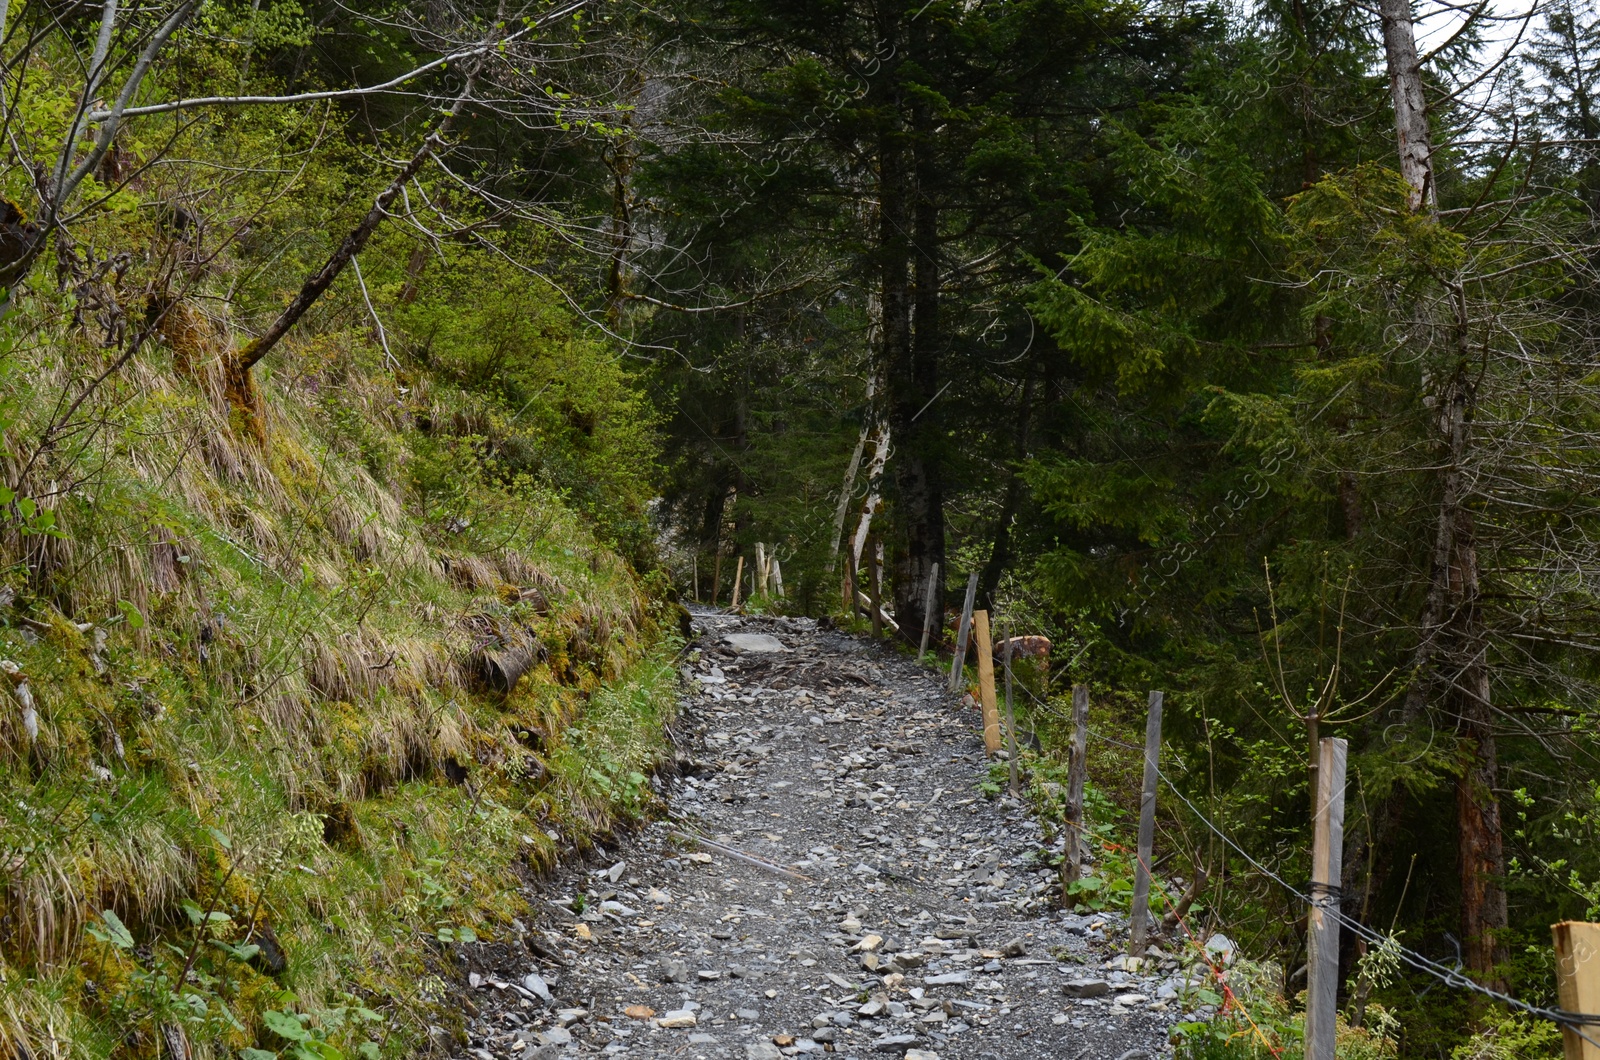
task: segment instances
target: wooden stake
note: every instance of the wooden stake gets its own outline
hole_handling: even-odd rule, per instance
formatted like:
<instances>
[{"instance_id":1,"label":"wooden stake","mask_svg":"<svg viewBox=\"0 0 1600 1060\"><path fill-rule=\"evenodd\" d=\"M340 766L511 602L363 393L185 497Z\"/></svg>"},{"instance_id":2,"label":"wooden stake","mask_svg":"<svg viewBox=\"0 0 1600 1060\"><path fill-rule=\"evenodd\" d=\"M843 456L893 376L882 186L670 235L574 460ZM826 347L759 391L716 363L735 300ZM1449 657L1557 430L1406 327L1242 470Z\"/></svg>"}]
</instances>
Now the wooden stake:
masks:
<instances>
[{"instance_id":1,"label":"wooden stake","mask_svg":"<svg viewBox=\"0 0 1600 1060\"><path fill-rule=\"evenodd\" d=\"M1322 738L1318 746L1317 793L1308 930L1308 982L1305 1029L1305 1060L1334 1060L1339 976L1339 950L1338 891L1342 870L1342 847L1347 746L1344 739Z\"/></svg>"},{"instance_id":2,"label":"wooden stake","mask_svg":"<svg viewBox=\"0 0 1600 1060\"><path fill-rule=\"evenodd\" d=\"M1077 683L1073 689L1073 733L1067 782L1065 834L1066 848L1061 871L1064 904L1073 901L1066 888L1082 878L1082 847L1084 830L1083 801L1086 778L1086 746L1089 697L1087 686Z\"/></svg>"},{"instance_id":3,"label":"wooden stake","mask_svg":"<svg viewBox=\"0 0 1600 1060\"><path fill-rule=\"evenodd\" d=\"M1600 958L1600 923L1562 922L1552 926L1557 964L1558 997L1561 1008L1567 1012L1591 1014L1600 1013ZM1563 1026L1564 1060L1600 1060L1600 1048L1587 1042L1572 1028ZM1592 1024L1584 1029L1587 1037L1600 1040L1600 1028Z\"/></svg>"},{"instance_id":4,"label":"wooden stake","mask_svg":"<svg viewBox=\"0 0 1600 1060\"><path fill-rule=\"evenodd\" d=\"M763 542L756 542L755 564L753 574L753 580L755 587L755 592L765 596L768 592L767 571L767 559Z\"/></svg>"},{"instance_id":5,"label":"wooden stake","mask_svg":"<svg viewBox=\"0 0 1600 1060\"><path fill-rule=\"evenodd\" d=\"M871 628L874 639L881 638L883 630L882 597L882 545L874 540L869 539L868 548L871 566L869 587L870 591Z\"/></svg>"},{"instance_id":6,"label":"wooden stake","mask_svg":"<svg viewBox=\"0 0 1600 1060\"><path fill-rule=\"evenodd\" d=\"M1161 742L1161 723L1164 694L1160 691L1150 691L1149 696L1137 860L1130 924L1129 956L1142 958L1147 948L1149 920L1150 867L1153 854L1154 822L1159 775L1158 765Z\"/></svg>"},{"instance_id":7,"label":"wooden stake","mask_svg":"<svg viewBox=\"0 0 1600 1060\"><path fill-rule=\"evenodd\" d=\"M722 566L722 555L719 544L714 559L714 568L710 604L715 608L720 591L720 574Z\"/></svg>"},{"instance_id":8,"label":"wooden stake","mask_svg":"<svg viewBox=\"0 0 1600 1060\"><path fill-rule=\"evenodd\" d=\"M738 610L740 602L741 583L743 574L744 558L741 554L738 558L734 577L730 609Z\"/></svg>"},{"instance_id":9,"label":"wooden stake","mask_svg":"<svg viewBox=\"0 0 1600 1060\"><path fill-rule=\"evenodd\" d=\"M974 572L969 577L959 628L948 688L951 693L955 693L960 687L965 660L968 650L970 632L979 574Z\"/></svg>"},{"instance_id":10,"label":"wooden stake","mask_svg":"<svg viewBox=\"0 0 1600 1060\"><path fill-rule=\"evenodd\" d=\"M1009 787L1010 794L1015 798L1020 795L1015 717L1013 699L1013 675L1012 671L1013 637L1008 626L1008 635L1005 642L1004 655L1006 716L1008 747Z\"/></svg>"},{"instance_id":11,"label":"wooden stake","mask_svg":"<svg viewBox=\"0 0 1600 1060\"><path fill-rule=\"evenodd\" d=\"M919 647L919 658L927 652L938 596L939 563L934 563L930 572L925 603L925 613L921 641Z\"/></svg>"},{"instance_id":12,"label":"wooden stake","mask_svg":"<svg viewBox=\"0 0 1600 1060\"><path fill-rule=\"evenodd\" d=\"M978 655L977 663L983 723L983 735L987 754L992 757L1001 747L1001 739L994 676L992 647L987 610L978 610L971 616L975 645Z\"/></svg>"}]
</instances>

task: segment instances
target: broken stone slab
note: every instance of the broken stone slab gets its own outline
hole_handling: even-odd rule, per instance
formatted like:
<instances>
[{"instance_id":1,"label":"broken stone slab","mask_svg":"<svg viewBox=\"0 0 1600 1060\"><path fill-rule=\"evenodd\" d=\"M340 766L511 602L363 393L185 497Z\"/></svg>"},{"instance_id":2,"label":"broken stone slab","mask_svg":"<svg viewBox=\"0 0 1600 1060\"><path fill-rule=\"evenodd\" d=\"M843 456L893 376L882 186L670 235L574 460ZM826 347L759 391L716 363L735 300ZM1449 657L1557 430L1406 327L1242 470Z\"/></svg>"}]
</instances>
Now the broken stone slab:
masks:
<instances>
[{"instance_id":1,"label":"broken stone slab","mask_svg":"<svg viewBox=\"0 0 1600 1060\"><path fill-rule=\"evenodd\" d=\"M525 990L547 1004L554 1004L554 999L544 979L536 973L530 973L524 977L522 984Z\"/></svg>"},{"instance_id":2,"label":"broken stone slab","mask_svg":"<svg viewBox=\"0 0 1600 1060\"><path fill-rule=\"evenodd\" d=\"M879 1037L871 1042L871 1049L876 1052L889 1053L904 1053L916 1045L919 1039L916 1035L906 1034Z\"/></svg>"},{"instance_id":3,"label":"broken stone slab","mask_svg":"<svg viewBox=\"0 0 1600 1060\"><path fill-rule=\"evenodd\" d=\"M1063 991L1068 997L1087 998L1100 997L1110 994L1111 986L1107 980L1078 978L1070 980L1063 985Z\"/></svg>"},{"instance_id":4,"label":"broken stone slab","mask_svg":"<svg viewBox=\"0 0 1600 1060\"><path fill-rule=\"evenodd\" d=\"M941 974L928 977L925 981L928 986L957 985L964 985L968 982L970 977L968 972L962 971Z\"/></svg>"},{"instance_id":5,"label":"broken stone slab","mask_svg":"<svg viewBox=\"0 0 1600 1060\"><path fill-rule=\"evenodd\" d=\"M696 1025L697 1019L694 1012L686 1008L666 1012L657 1021L657 1025L666 1029L688 1028Z\"/></svg>"},{"instance_id":6,"label":"broken stone slab","mask_svg":"<svg viewBox=\"0 0 1600 1060\"><path fill-rule=\"evenodd\" d=\"M737 653L776 653L789 651L776 637L764 634L726 634L721 638L722 644Z\"/></svg>"}]
</instances>

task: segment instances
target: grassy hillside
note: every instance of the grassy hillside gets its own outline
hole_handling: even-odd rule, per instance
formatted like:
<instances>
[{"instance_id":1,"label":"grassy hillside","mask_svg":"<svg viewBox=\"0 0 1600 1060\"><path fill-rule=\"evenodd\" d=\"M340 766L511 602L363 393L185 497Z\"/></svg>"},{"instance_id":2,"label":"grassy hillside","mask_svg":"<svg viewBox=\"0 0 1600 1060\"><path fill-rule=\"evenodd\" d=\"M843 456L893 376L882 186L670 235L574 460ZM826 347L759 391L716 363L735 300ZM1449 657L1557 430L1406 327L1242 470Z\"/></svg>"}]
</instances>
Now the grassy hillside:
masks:
<instances>
[{"instance_id":1,"label":"grassy hillside","mask_svg":"<svg viewBox=\"0 0 1600 1060\"><path fill-rule=\"evenodd\" d=\"M174 124L170 139L118 141L122 172L34 273L0 328L0 1001L0 1054L15 1056L401 1055L460 1018L448 1001L456 943L516 933L520 879L649 807L648 781L671 705L671 607L639 571L650 569L645 507L654 483L652 418L613 348L575 318L560 294L520 265L550 259L516 232L448 244L385 234L256 372L240 378L233 355L300 283L384 177L329 137L326 115L274 111ZM52 121L49 55L27 72L41 86L30 117ZM7 189L22 202L24 172Z\"/></svg>"}]
</instances>

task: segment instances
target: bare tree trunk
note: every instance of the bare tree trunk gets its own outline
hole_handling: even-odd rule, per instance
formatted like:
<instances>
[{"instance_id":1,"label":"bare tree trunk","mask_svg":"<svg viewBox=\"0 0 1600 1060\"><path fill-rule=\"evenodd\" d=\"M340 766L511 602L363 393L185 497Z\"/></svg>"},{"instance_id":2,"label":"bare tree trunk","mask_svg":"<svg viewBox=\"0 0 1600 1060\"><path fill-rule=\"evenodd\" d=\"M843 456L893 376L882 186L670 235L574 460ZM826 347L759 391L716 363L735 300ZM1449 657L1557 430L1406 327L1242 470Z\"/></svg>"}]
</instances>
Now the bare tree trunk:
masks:
<instances>
[{"instance_id":1,"label":"bare tree trunk","mask_svg":"<svg viewBox=\"0 0 1600 1060\"><path fill-rule=\"evenodd\" d=\"M253 340L240 350L236 358L239 371L248 372L273 349L329 287L348 264L366 245L387 214L389 206L430 157L460 109L463 100L458 100L456 104L392 181L377 197L362 221L348 234L321 268L305 282L301 289L261 336Z\"/></svg>"},{"instance_id":2,"label":"bare tree trunk","mask_svg":"<svg viewBox=\"0 0 1600 1060\"><path fill-rule=\"evenodd\" d=\"M1024 483L1017 469L1014 465L1009 472L1006 490L994 531L990 557L982 572L979 590L979 598L987 609L994 611L994 594L1005 571L1011 562L1011 530L1023 498ZM1014 460L1019 464L1027 455L1035 382L1034 373L1030 370L1025 378L1014 443Z\"/></svg>"},{"instance_id":3,"label":"bare tree trunk","mask_svg":"<svg viewBox=\"0 0 1600 1060\"><path fill-rule=\"evenodd\" d=\"M850 575L852 580L859 568L873 520L881 504L881 485L884 468L890 449L890 432L887 425L880 425L874 445L873 455L868 468L868 493L863 503L857 528L854 534L850 551Z\"/></svg>"},{"instance_id":4,"label":"bare tree trunk","mask_svg":"<svg viewBox=\"0 0 1600 1060\"><path fill-rule=\"evenodd\" d=\"M938 462L938 434L924 416L936 391L939 275L936 206L918 177L929 180L932 123L924 104L911 103L909 130L898 117L906 108L906 100L892 93L884 109L894 116L879 136L880 253L882 257L883 355L888 416L896 440L894 512L896 528L895 577L892 589L896 618L904 629L921 629L924 604L922 596L934 564L943 561L944 534L942 492Z\"/></svg>"},{"instance_id":5,"label":"bare tree trunk","mask_svg":"<svg viewBox=\"0 0 1600 1060\"><path fill-rule=\"evenodd\" d=\"M874 399L877 386L876 372L869 375L867 382L864 419L857 443L847 468L836 509L827 571L830 575L835 570L849 510L849 502L852 495L863 455L873 430L876 414ZM876 298L868 298L873 303L870 309L876 309Z\"/></svg>"},{"instance_id":6,"label":"bare tree trunk","mask_svg":"<svg viewBox=\"0 0 1600 1060\"><path fill-rule=\"evenodd\" d=\"M406 185L444 144L445 138L473 92L478 67L475 63L461 92L433 130L425 137L417 150L375 200L363 219L345 238L321 268L312 276L262 335L248 343L235 357L236 371L242 375L247 373L266 356L332 284L354 256L361 252L386 216L390 206Z\"/></svg>"},{"instance_id":7,"label":"bare tree trunk","mask_svg":"<svg viewBox=\"0 0 1600 1060\"><path fill-rule=\"evenodd\" d=\"M601 149L601 159L612 179L611 252L607 275L608 317L613 328L620 326L623 305L628 293L628 264L634 233L631 175L638 156L633 130L635 109L630 106L620 109L615 120L626 131ZM630 77L628 97L636 102L643 84L643 77L636 72Z\"/></svg>"},{"instance_id":8,"label":"bare tree trunk","mask_svg":"<svg viewBox=\"0 0 1600 1060\"><path fill-rule=\"evenodd\" d=\"M1419 719L1430 702L1440 696L1457 719L1466 761L1456 787L1458 867L1461 881L1461 919L1467 967L1485 981L1499 982L1496 966L1507 958L1503 936L1507 918L1501 821L1495 790L1499 763L1493 734L1486 636L1479 604L1478 555L1472 517L1464 502L1476 390L1471 376L1470 315L1463 290L1453 287L1454 365L1437 393L1443 454L1438 475L1439 505L1430 559L1429 586L1422 611L1403 715L1408 724ZM1428 116L1409 0L1380 0L1381 19L1395 115L1400 172L1410 187L1411 210L1434 212L1436 201Z\"/></svg>"},{"instance_id":9,"label":"bare tree trunk","mask_svg":"<svg viewBox=\"0 0 1600 1060\"><path fill-rule=\"evenodd\" d=\"M1462 898L1461 914L1466 966L1495 987L1504 989L1504 978L1496 969L1510 957L1504 936L1508 923L1507 898L1503 882L1506 871L1499 806L1494 790L1497 785L1497 750L1493 730L1486 640L1482 629L1476 543L1471 511L1462 511L1451 580L1457 601L1459 659L1450 699L1459 722L1464 759L1456 787L1458 858Z\"/></svg>"},{"instance_id":10,"label":"bare tree trunk","mask_svg":"<svg viewBox=\"0 0 1600 1060\"><path fill-rule=\"evenodd\" d=\"M1395 114L1400 172L1413 189L1410 204L1414 211L1434 207L1435 195L1431 142L1425 96L1416 44L1410 0L1380 0L1380 12L1387 65Z\"/></svg>"}]
</instances>

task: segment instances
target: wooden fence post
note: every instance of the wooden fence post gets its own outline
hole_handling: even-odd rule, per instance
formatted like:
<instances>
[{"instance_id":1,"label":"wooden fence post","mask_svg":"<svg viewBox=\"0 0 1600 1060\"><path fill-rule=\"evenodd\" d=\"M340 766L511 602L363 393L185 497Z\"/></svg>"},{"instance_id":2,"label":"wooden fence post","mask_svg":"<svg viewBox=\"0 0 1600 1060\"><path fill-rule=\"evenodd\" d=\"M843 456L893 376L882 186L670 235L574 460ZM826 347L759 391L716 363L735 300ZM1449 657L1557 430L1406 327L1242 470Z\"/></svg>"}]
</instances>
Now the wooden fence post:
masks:
<instances>
[{"instance_id":1,"label":"wooden fence post","mask_svg":"<svg viewBox=\"0 0 1600 1060\"><path fill-rule=\"evenodd\" d=\"M1013 698L1013 679L1012 666L1014 631L1008 626L1004 649L1005 695L1009 776L1009 792L1012 797L1020 796L1020 791L1016 727Z\"/></svg>"},{"instance_id":2,"label":"wooden fence post","mask_svg":"<svg viewBox=\"0 0 1600 1060\"><path fill-rule=\"evenodd\" d=\"M1164 693L1152 690L1149 694L1137 858L1130 924L1129 956L1143 958L1147 945L1149 921L1149 898L1157 789L1159 779L1158 766L1161 741L1161 724Z\"/></svg>"},{"instance_id":3,"label":"wooden fence post","mask_svg":"<svg viewBox=\"0 0 1600 1060\"><path fill-rule=\"evenodd\" d=\"M967 652L979 575L974 571L969 577L958 633L957 642L949 682L949 691L954 694L960 686L962 672Z\"/></svg>"},{"instance_id":4,"label":"wooden fence post","mask_svg":"<svg viewBox=\"0 0 1600 1060\"><path fill-rule=\"evenodd\" d=\"M730 609L738 610L740 602L741 583L743 574L744 558L741 554L738 558L734 577Z\"/></svg>"},{"instance_id":5,"label":"wooden fence post","mask_svg":"<svg viewBox=\"0 0 1600 1060\"><path fill-rule=\"evenodd\" d=\"M786 598L780 561L775 557L771 561L771 567L773 583L773 590L776 596L780 598Z\"/></svg>"},{"instance_id":6,"label":"wooden fence post","mask_svg":"<svg viewBox=\"0 0 1600 1060\"><path fill-rule=\"evenodd\" d=\"M993 651L987 610L979 610L973 613L972 623L975 645L978 655L978 674L983 723L983 736L987 754L991 757L999 750L1001 743L993 664Z\"/></svg>"},{"instance_id":7,"label":"wooden fence post","mask_svg":"<svg viewBox=\"0 0 1600 1060\"><path fill-rule=\"evenodd\" d=\"M1086 777L1086 747L1089 698L1087 686L1080 683L1073 687L1073 734L1067 782L1065 834L1066 846L1061 872L1064 905L1071 901L1067 888L1082 878L1082 848L1084 832L1083 802Z\"/></svg>"},{"instance_id":8,"label":"wooden fence post","mask_svg":"<svg viewBox=\"0 0 1600 1060\"><path fill-rule=\"evenodd\" d=\"M881 544L874 538L869 538L867 550L869 554L871 566L869 584L872 635L874 639L881 638L883 630L882 595L882 559Z\"/></svg>"},{"instance_id":9,"label":"wooden fence post","mask_svg":"<svg viewBox=\"0 0 1600 1060\"><path fill-rule=\"evenodd\" d=\"M1342 871L1342 846L1347 745L1344 739L1322 738L1318 745L1317 793L1308 928L1308 983L1305 1028L1305 1060L1334 1060L1339 974L1339 904L1338 889Z\"/></svg>"},{"instance_id":10,"label":"wooden fence post","mask_svg":"<svg viewBox=\"0 0 1600 1060\"><path fill-rule=\"evenodd\" d=\"M1600 923L1562 922L1552 926L1557 964L1558 1002L1564 1011L1587 1014L1600 1013ZM1564 1060L1600 1060L1600 1048L1588 1042L1572 1028L1563 1026ZM1600 1040L1600 1027L1592 1025L1584 1029L1587 1037Z\"/></svg>"},{"instance_id":11,"label":"wooden fence post","mask_svg":"<svg viewBox=\"0 0 1600 1060\"><path fill-rule=\"evenodd\" d=\"M925 613L921 641L919 647L919 659L927 652L934 616L938 593L939 563L934 563L931 569L925 603Z\"/></svg>"},{"instance_id":12,"label":"wooden fence post","mask_svg":"<svg viewBox=\"0 0 1600 1060\"><path fill-rule=\"evenodd\" d=\"M757 542L755 548L755 563L753 571L754 592L765 596L768 592L767 571L767 559L763 542Z\"/></svg>"}]
</instances>

